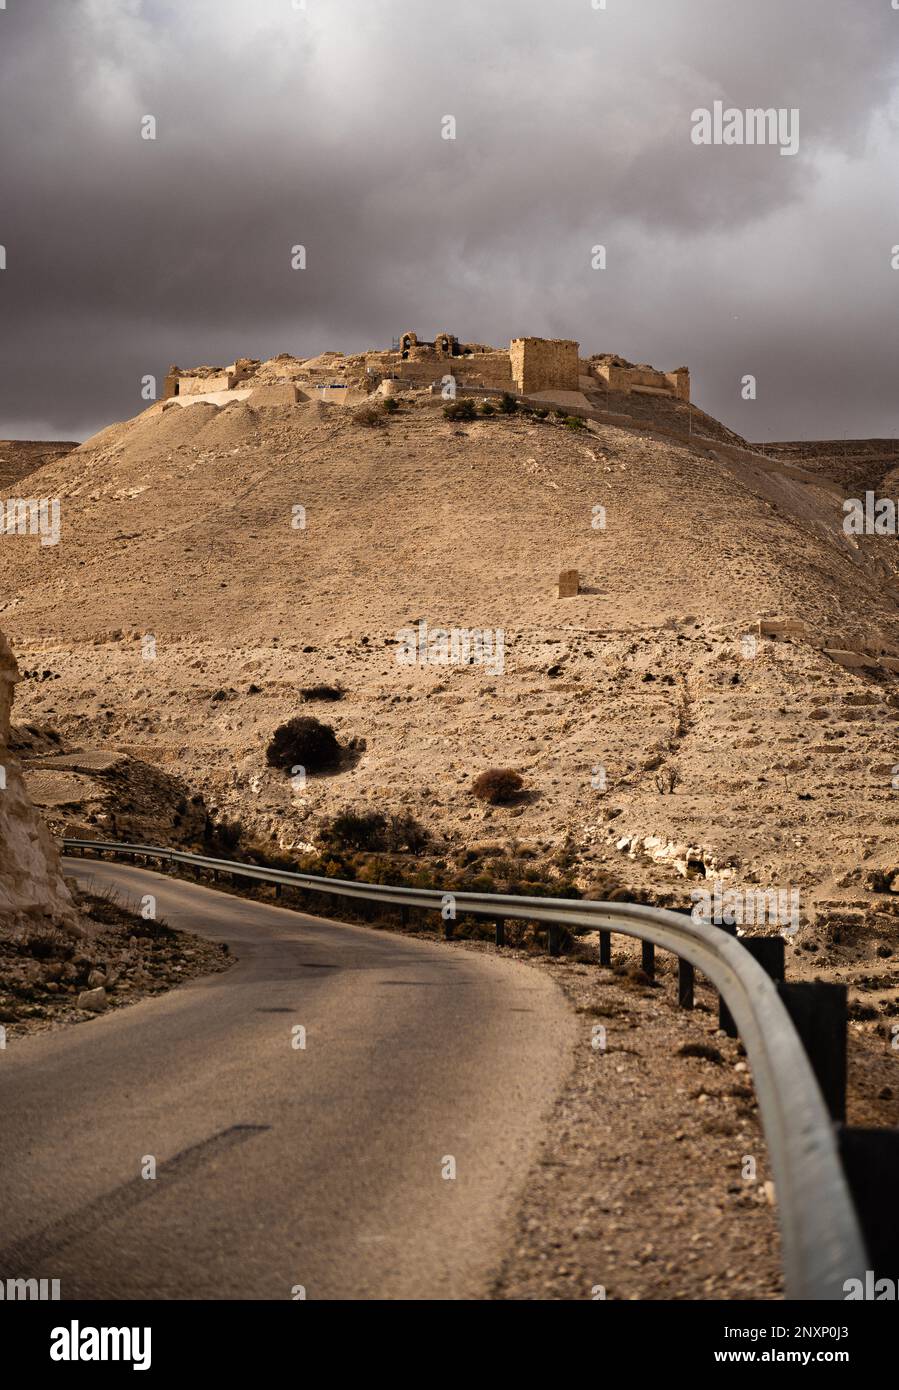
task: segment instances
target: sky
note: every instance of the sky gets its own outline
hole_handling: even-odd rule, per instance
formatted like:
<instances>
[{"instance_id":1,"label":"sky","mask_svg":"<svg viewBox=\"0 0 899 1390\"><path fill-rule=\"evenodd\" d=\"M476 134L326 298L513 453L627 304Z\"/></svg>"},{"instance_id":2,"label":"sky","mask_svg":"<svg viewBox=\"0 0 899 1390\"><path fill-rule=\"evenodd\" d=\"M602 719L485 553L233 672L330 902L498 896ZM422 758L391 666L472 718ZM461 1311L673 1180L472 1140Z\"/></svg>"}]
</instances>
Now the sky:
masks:
<instances>
[{"instance_id":1,"label":"sky","mask_svg":"<svg viewBox=\"0 0 899 1390\"><path fill-rule=\"evenodd\" d=\"M502 346L519 335L576 338L583 353L611 352L665 369L689 365L695 402L751 440L899 436L899 267L899 28L899 0L409 0L8 0L0 2L0 438L78 439L144 408L143 378L162 380L169 365L226 364L237 358L385 347L404 330ZM784 155L779 144L697 144L695 113L723 108L797 111L798 151ZM305 247L305 269L292 268L294 246Z\"/></svg>"}]
</instances>

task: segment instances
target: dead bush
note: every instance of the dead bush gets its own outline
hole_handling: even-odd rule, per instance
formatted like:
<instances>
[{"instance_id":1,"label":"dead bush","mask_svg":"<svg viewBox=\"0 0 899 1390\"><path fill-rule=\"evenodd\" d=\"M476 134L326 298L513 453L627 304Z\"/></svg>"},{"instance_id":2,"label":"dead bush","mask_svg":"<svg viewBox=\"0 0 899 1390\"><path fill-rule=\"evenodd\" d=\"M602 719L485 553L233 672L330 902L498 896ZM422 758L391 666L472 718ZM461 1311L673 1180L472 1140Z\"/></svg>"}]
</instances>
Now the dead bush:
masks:
<instances>
[{"instance_id":1,"label":"dead bush","mask_svg":"<svg viewBox=\"0 0 899 1390\"><path fill-rule=\"evenodd\" d=\"M302 688L300 693L304 701L310 702L317 701L338 701L344 697L345 691L341 686L334 686L326 684L318 684L311 687Z\"/></svg>"},{"instance_id":2,"label":"dead bush","mask_svg":"<svg viewBox=\"0 0 899 1390\"><path fill-rule=\"evenodd\" d=\"M471 790L474 796L492 805L510 802L522 789L524 784L521 775L512 769L493 768L483 772L477 777L472 785Z\"/></svg>"},{"instance_id":3,"label":"dead bush","mask_svg":"<svg viewBox=\"0 0 899 1390\"><path fill-rule=\"evenodd\" d=\"M295 767L301 767L308 772L322 771L335 767L339 763L342 751L333 728L312 717L298 716L277 727L267 748L266 757L269 766L288 771Z\"/></svg>"},{"instance_id":4,"label":"dead bush","mask_svg":"<svg viewBox=\"0 0 899 1390\"><path fill-rule=\"evenodd\" d=\"M476 418L476 411L474 401L469 398L460 398L448 402L443 408L443 415L450 420L472 420Z\"/></svg>"},{"instance_id":5,"label":"dead bush","mask_svg":"<svg viewBox=\"0 0 899 1390\"><path fill-rule=\"evenodd\" d=\"M382 427L386 422L385 411L379 406L369 402L358 407L351 417L356 424L368 427Z\"/></svg>"},{"instance_id":6,"label":"dead bush","mask_svg":"<svg viewBox=\"0 0 899 1390\"><path fill-rule=\"evenodd\" d=\"M679 769L676 763L666 761L656 773L655 778L656 787L660 794L673 794L681 779Z\"/></svg>"}]
</instances>

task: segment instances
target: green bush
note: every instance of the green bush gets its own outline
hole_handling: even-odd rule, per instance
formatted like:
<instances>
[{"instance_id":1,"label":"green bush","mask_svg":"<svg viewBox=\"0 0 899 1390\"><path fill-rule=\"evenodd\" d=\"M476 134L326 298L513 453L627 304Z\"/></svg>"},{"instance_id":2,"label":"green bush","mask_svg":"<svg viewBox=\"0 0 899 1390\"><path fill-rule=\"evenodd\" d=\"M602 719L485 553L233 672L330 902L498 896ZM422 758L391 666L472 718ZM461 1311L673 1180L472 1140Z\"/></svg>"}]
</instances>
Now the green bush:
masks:
<instances>
[{"instance_id":1,"label":"green bush","mask_svg":"<svg viewBox=\"0 0 899 1390\"><path fill-rule=\"evenodd\" d=\"M443 408L444 416L450 420L473 420L476 416L475 403L469 398L464 397L447 402Z\"/></svg>"},{"instance_id":2,"label":"green bush","mask_svg":"<svg viewBox=\"0 0 899 1390\"><path fill-rule=\"evenodd\" d=\"M386 397L383 402L382 407L385 414L393 414L399 411L400 407L399 401L394 397Z\"/></svg>"},{"instance_id":3,"label":"green bush","mask_svg":"<svg viewBox=\"0 0 899 1390\"><path fill-rule=\"evenodd\" d=\"M498 407L501 413L509 415L516 413L518 410L518 403L514 396L508 392L504 392L499 400Z\"/></svg>"},{"instance_id":4,"label":"green bush","mask_svg":"<svg viewBox=\"0 0 899 1390\"><path fill-rule=\"evenodd\" d=\"M573 416L568 416L564 418L564 427L575 430L581 430L586 429L585 422L581 417Z\"/></svg>"},{"instance_id":5,"label":"green bush","mask_svg":"<svg viewBox=\"0 0 899 1390\"><path fill-rule=\"evenodd\" d=\"M483 416L487 417L492 416L496 413L495 408L489 401L485 401L481 404L479 413Z\"/></svg>"}]
</instances>

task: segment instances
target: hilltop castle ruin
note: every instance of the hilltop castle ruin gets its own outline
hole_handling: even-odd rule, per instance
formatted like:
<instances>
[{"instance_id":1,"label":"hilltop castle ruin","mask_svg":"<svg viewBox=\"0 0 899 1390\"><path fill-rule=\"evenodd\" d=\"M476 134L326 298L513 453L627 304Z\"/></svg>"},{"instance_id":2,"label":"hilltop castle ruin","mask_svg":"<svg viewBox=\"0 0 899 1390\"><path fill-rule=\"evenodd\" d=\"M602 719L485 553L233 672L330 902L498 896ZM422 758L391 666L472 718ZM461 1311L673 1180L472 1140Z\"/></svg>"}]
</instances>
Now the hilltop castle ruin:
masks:
<instances>
[{"instance_id":1,"label":"hilltop castle ruin","mask_svg":"<svg viewBox=\"0 0 899 1390\"><path fill-rule=\"evenodd\" d=\"M279 404L302 398L302 393L341 403L354 404L371 393L432 388L451 376L460 388L501 390L561 405L594 404L596 393L659 395L683 402L690 401L690 375L686 367L664 372L645 364L636 366L611 353L581 357L576 340L521 337L512 339L508 349L461 342L453 333L439 332L432 341L420 340L414 331L405 331L394 341L391 348L346 356L336 351L305 359L283 354L264 363L254 359L238 359L228 367L171 368L165 380L164 398L216 399L238 393L243 398L254 396L258 404Z\"/></svg>"}]
</instances>

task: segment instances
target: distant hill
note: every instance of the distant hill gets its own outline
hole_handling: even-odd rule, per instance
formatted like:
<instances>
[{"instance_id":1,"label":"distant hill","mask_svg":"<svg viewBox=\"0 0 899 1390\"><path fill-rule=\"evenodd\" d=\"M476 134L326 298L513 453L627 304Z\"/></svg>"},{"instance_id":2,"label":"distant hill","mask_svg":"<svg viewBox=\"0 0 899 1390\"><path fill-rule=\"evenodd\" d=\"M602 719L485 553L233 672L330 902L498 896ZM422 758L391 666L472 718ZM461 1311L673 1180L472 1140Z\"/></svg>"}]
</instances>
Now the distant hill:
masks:
<instances>
[{"instance_id":1,"label":"distant hill","mask_svg":"<svg viewBox=\"0 0 899 1390\"><path fill-rule=\"evenodd\" d=\"M79 446L77 441L42 441L0 440L0 497L5 498L8 491L17 481L57 458L66 455Z\"/></svg>"}]
</instances>

